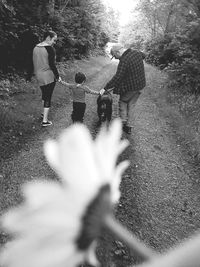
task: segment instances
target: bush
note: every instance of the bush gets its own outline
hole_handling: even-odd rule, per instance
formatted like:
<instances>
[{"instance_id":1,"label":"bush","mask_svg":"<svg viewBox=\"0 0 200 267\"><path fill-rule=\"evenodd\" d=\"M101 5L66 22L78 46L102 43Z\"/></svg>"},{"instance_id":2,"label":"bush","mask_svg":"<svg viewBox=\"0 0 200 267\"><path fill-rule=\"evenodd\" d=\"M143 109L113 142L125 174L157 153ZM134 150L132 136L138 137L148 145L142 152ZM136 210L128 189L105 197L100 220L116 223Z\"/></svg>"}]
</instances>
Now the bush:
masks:
<instances>
[{"instance_id":1,"label":"bush","mask_svg":"<svg viewBox=\"0 0 200 267\"><path fill-rule=\"evenodd\" d=\"M176 86L182 87L182 90L189 92L193 94L200 94L200 56L199 52L200 46L200 19L197 20L190 22L185 29L178 33L159 38L146 44L146 49L147 53L146 60L149 63L159 67L161 69L165 69L169 74L172 83L177 85Z\"/></svg>"},{"instance_id":2,"label":"bush","mask_svg":"<svg viewBox=\"0 0 200 267\"><path fill-rule=\"evenodd\" d=\"M21 1L15 1L12 3L15 12L8 12L1 14L3 18L0 18L0 32L1 36L0 45L0 69L3 73L16 72L27 72L31 66L32 56L32 51L35 44L41 41L44 31L51 29L55 31L58 35L58 41L56 45L57 55L57 60L59 61L74 58L80 58L89 54L91 50L98 49L102 49L108 40L108 37L103 29L101 29L101 23L98 17L93 14L91 10L87 10L78 3L73 1L73 5L69 4L62 12L55 6L53 12L49 12L49 1L34 0L30 1L23 0Z\"/></svg>"},{"instance_id":3,"label":"bush","mask_svg":"<svg viewBox=\"0 0 200 267\"><path fill-rule=\"evenodd\" d=\"M167 36L158 38L152 41L152 40L146 43L145 45L145 49L147 54L146 58L146 62L152 64L156 66L158 66L162 69L166 67L170 63L172 63L175 59L176 49L177 48L171 45L170 45L172 41L172 37L169 35Z\"/></svg>"},{"instance_id":4,"label":"bush","mask_svg":"<svg viewBox=\"0 0 200 267\"><path fill-rule=\"evenodd\" d=\"M167 70L169 74L170 80L185 92L189 92L193 94L198 95L200 94L200 61L194 58L190 58L192 59L186 59L180 64L178 64L174 63L168 66Z\"/></svg>"}]
</instances>

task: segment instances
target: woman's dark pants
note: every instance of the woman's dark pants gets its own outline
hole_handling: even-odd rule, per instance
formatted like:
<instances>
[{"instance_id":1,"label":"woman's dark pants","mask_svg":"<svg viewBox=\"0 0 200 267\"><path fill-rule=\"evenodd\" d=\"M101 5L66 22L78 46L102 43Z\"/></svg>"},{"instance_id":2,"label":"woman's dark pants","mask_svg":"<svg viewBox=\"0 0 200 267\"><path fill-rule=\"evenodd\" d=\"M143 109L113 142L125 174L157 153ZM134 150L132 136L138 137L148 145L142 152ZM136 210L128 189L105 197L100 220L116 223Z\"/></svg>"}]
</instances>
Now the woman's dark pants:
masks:
<instances>
[{"instance_id":1,"label":"woman's dark pants","mask_svg":"<svg viewBox=\"0 0 200 267\"><path fill-rule=\"evenodd\" d=\"M51 105L51 100L54 88L55 88L55 84L57 83L53 82L51 83L46 85L40 86L42 93L42 99L44 102L44 106L45 108L49 108Z\"/></svg>"}]
</instances>

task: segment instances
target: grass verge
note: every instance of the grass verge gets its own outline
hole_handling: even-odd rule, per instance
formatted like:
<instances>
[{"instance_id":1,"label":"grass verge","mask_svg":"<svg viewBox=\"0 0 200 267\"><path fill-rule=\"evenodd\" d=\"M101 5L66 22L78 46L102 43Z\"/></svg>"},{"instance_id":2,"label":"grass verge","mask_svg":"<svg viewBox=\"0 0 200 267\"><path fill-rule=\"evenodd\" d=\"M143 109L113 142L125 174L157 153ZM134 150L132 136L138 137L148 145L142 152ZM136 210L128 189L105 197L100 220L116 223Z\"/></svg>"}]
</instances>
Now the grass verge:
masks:
<instances>
[{"instance_id":1,"label":"grass verge","mask_svg":"<svg viewBox=\"0 0 200 267\"><path fill-rule=\"evenodd\" d=\"M177 107L184 119L184 124L182 128L181 127L182 131L180 134L183 138L184 140L184 144L187 148L188 153L194 160L199 162L200 158L200 116L199 118L200 97L198 96L182 90L179 88L175 86L168 86L168 101Z\"/></svg>"}]
</instances>

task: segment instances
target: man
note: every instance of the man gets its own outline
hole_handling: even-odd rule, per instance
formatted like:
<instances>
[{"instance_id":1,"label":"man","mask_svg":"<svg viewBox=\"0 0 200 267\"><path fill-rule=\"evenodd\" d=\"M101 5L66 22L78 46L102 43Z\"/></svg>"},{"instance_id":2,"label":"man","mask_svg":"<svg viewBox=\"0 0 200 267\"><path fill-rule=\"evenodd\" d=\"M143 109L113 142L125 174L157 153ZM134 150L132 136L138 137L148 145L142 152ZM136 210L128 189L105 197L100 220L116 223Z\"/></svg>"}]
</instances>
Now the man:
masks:
<instances>
[{"instance_id":1,"label":"man","mask_svg":"<svg viewBox=\"0 0 200 267\"><path fill-rule=\"evenodd\" d=\"M145 87L146 83L142 52L135 50L130 48L126 50L122 45L116 45L111 48L111 54L115 59L119 59L119 62L116 73L113 77L106 85L104 88L105 90L114 87L113 93L119 95L119 115L122 121L123 125L123 129L127 134L131 134L131 126L132 112L135 105L140 94L142 89Z\"/></svg>"}]
</instances>

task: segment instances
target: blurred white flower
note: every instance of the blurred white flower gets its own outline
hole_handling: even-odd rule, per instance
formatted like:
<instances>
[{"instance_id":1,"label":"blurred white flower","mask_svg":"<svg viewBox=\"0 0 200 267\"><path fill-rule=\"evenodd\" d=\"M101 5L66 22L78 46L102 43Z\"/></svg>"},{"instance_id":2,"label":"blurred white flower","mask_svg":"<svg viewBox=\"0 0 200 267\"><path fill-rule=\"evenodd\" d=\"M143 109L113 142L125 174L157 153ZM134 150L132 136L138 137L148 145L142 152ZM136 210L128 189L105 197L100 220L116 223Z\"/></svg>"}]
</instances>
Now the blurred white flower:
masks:
<instances>
[{"instance_id":1,"label":"blurred white flower","mask_svg":"<svg viewBox=\"0 0 200 267\"><path fill-rule=\"evenodd\" d=\"M103 128L100 132L95 141L92 140L89 130L83 124L78 124L67 129L63 132L58 141L50 140L45 143L45 154L49 163L58 174L64 183L70 186L70 191L73 195L78 192L79 196L78 201L83 204L88 202L91 198L95 196L101 186L109 182L112 192L111 196L113 201L118 200L119 194L119 185L121 177L121 174L128 165L127 161L122 162L116 167L116 162L119 155L126 147L128 144L128 140L120 140L121 136L121 125L120 121L116 119L112 124L109 129Z\"/></svg>"},{"instance_id":2,"label":"blurred white flower","mask_svg":"<svg viewBox=\"0 0 200 267\"><path fill-rule=\"evenodd\" d=\"M100 232L104 216L109 212L113 205L120 197L119 187L122 172L127 168L129 162L125 161L117 165L117 158L127 145L127 141L121 139L121 124L119 120L115 120L112 124L109 129L102 129L96 139L97 140L93 140L87 128L83 124L72 125L61 134L58 141L50 140L46 142L44 148L46 157L50 164L60 177L62 182L39 181L26 184L23 188L24 201L19 207L9 210L2 218L2 224L8 233L13 235L13 240L7 243L0 256L0 264L6 267L74 267L86 260L90 260L94 258L95 240Z\"/></svg>"}]
</instances>

